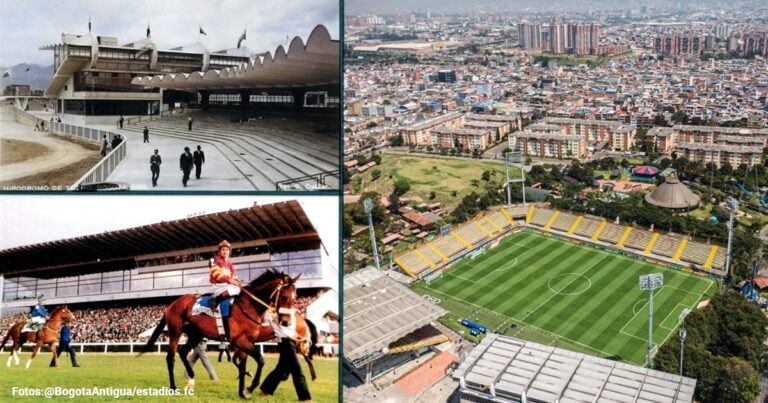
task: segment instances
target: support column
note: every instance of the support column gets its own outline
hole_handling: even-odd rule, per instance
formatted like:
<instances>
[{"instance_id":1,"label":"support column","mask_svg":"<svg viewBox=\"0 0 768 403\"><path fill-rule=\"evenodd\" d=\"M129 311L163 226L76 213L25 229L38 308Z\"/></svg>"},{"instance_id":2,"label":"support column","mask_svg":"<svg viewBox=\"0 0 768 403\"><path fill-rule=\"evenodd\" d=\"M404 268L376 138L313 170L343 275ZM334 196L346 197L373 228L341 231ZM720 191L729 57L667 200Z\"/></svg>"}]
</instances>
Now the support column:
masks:
<instances>
[{"instance_id":1,"label":"support column","mask_svg":"<svg viewBox=\"0 0 768 403\"><path fill-rule=\"evenodd\" d=\"M303 109L304 97L305 91L301 89L295 89L291 91L294 99L294 112L298 115L302 115L303 113Z\"/></svg>"},{"instance_id":2,"label":"support column","mask_svg":"<svg viewBox=\"0 0 768 403\"><path fill-rule=\"evenodd\" d=\"M247 119L250 115L250 102L251 90L241 90L240 93L240 118Z\"/></svg>"},{"instance_id":3,"label":"support column","mask_svg":"<svg viewBox=\"0 0 768 403\"><path fill-rule=\"evenodd\" d=\"M207 111L209 108L209 101L210 91L200 91L201 97L201 109Z\"/></svg>"}]
</instances>

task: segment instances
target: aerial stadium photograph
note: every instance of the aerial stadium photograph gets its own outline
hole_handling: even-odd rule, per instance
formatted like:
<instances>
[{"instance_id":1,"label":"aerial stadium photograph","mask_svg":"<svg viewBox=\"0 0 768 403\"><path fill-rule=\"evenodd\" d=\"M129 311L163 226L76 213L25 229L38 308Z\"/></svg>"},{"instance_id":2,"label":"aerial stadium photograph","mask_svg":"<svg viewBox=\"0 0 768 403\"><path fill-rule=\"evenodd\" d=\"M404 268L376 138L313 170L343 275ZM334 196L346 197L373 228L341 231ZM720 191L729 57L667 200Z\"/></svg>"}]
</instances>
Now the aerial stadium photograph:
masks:
<instances>
[{"instance_id":1,"label":"aerial stadium photograph","mask_svg":"<svg viewBox=\"0 0 768 403\"><path fill-rule=\"evenodd\" d=\"M338 286L338 198L334 196L292 197L279 196L108 196L0 194L0 347L2 378L0 400L38 401L42 400L103 401L128 398L134 401L221 401L252 397L266 402L295 401L339 402L340 296Z\"/></svg>"},{"instance_id":2,"label":"aerial stadium photograph","mask_svg":"<svg viewBox=\"0 0 768 403\"><path fill-rule=\"evenodd\" d=\"M339 188L340 112L340 9L338 0L322 0L309 3L295 0L259 5L243 0L228 0L216 3L204 0L51 2L35 0L23 4L2 0L0 18L0 74L3 157L0 161L0 189L47 191L335 191Z\"/></svg>"},{"instance_id":3,"label":"aerial stadium photograph","mask_svg":"<svg viewBox=\"0 0 768 403\"><path fill-rule=\"evenodd\" d=\"M392 401L413 402L768 402L768 81L768 5L761 1L562 1L543 3L526 0L465 2L423 0L415 2L354 0L344 3L344 141L342 242L344 319L342 377L344 402Z\"/></svg>"}]
</instances>

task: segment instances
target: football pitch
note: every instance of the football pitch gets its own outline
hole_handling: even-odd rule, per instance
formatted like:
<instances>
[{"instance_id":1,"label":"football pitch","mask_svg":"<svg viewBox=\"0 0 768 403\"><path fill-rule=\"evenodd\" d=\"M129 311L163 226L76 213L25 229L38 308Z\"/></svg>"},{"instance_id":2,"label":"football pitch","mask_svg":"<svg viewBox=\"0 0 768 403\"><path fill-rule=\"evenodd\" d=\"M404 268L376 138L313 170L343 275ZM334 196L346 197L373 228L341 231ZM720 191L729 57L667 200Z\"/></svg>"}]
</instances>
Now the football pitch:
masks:
<instances>
[{"instance_id":1,"label":"football pitch","mask_svg":"<svg viewBox=\"0 0 768 403\"><path fill-rule=\"evenodd\" d=\"M654 293L653 343L656 348L675 333L682 310L695 308L700 301L713 295L716 288L715 281L706 278L649 264L639 260L587 246L582 246L544 236L524 232L512 235L502 240L498 246L473 259L465 258L428 284L422 282L414 286L414 291L431 296L450 312L445 323L460 331L469 331L454 322L461 317L475 320L492 331L542 343L639 364L645 364L648 333L648 292L639 289L639 276L654 273L663 273L664 285Z\"/></svg>"}]
</instances>

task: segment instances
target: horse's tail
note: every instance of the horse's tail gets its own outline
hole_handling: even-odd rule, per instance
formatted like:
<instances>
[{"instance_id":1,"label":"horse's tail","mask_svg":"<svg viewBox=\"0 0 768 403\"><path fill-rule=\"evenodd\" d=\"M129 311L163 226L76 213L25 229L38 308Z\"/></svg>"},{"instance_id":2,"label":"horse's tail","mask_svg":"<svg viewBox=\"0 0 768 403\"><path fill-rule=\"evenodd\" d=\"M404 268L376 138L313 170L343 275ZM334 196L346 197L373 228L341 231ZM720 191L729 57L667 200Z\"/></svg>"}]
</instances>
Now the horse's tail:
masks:
<instances>
[{"instance_id":1,"label":"horse's tail","mask_svg":"<svg viewBox=\"0 0 768 403\"><path fill-rule=\"evenodd\" d=\"M152 334L147 342L143 347L139 355L139 356L144 353L149 352L154 350L154 346L157 340L163 331L165 327L166 323L166 318L164 314L159 323L154 330Z\"/></svg>"},{"instance_id":2,"label":"horse's tail","mask_svg":"<svg viewBox=\"0 0 768 403\"><path fill-rule=\"evenodd\" d=\"M12 328L9 328L5 336L0 344L0 349L2 349L3 348L10 337L11 335L11 331L13 330L13 326L10 327Z\"/></svg>"},{"instance_id":3,"label":"horse's tail","mask_svg":"<svg viewBox=\"0 0 768 403\"><path fill-rule=\"evenodd\" d=\"M304 318L310 331L310 339L312 344L309 349L308 358L311 359L316 348L317 348L318 338L318 334L317 329L314 323L308 319Z\"/></svg>"}]
</instances>

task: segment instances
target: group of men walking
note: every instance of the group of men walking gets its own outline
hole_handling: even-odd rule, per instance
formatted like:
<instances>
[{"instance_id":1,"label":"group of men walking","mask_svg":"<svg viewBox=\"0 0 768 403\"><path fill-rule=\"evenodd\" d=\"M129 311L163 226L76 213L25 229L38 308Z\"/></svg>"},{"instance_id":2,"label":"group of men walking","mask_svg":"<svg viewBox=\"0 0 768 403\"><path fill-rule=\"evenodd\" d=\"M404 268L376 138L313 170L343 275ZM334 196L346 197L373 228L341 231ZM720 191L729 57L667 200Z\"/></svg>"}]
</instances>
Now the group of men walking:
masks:
<instances>
[{"instance_id":1,"label":"group of men walking","mask_svg":"<svg viewBox=\"0 0 768 403\"><path fill-rule=\"evenodd\" d=\"M195 178L200 180L202 172L202 167L205 162L205 155L199 144L193 154L189 147L185 147L183 152L180 156L180 170L183 172L182 183L185 188L189 180L193 166L195 169ZM150 158L150 167L152 175L152 183L153 187L157 187L157 183L160 173L160 167L162 163L162 159L159 154L159 150L155 149L153 154Z\"/></svg>"}]
</instances>

